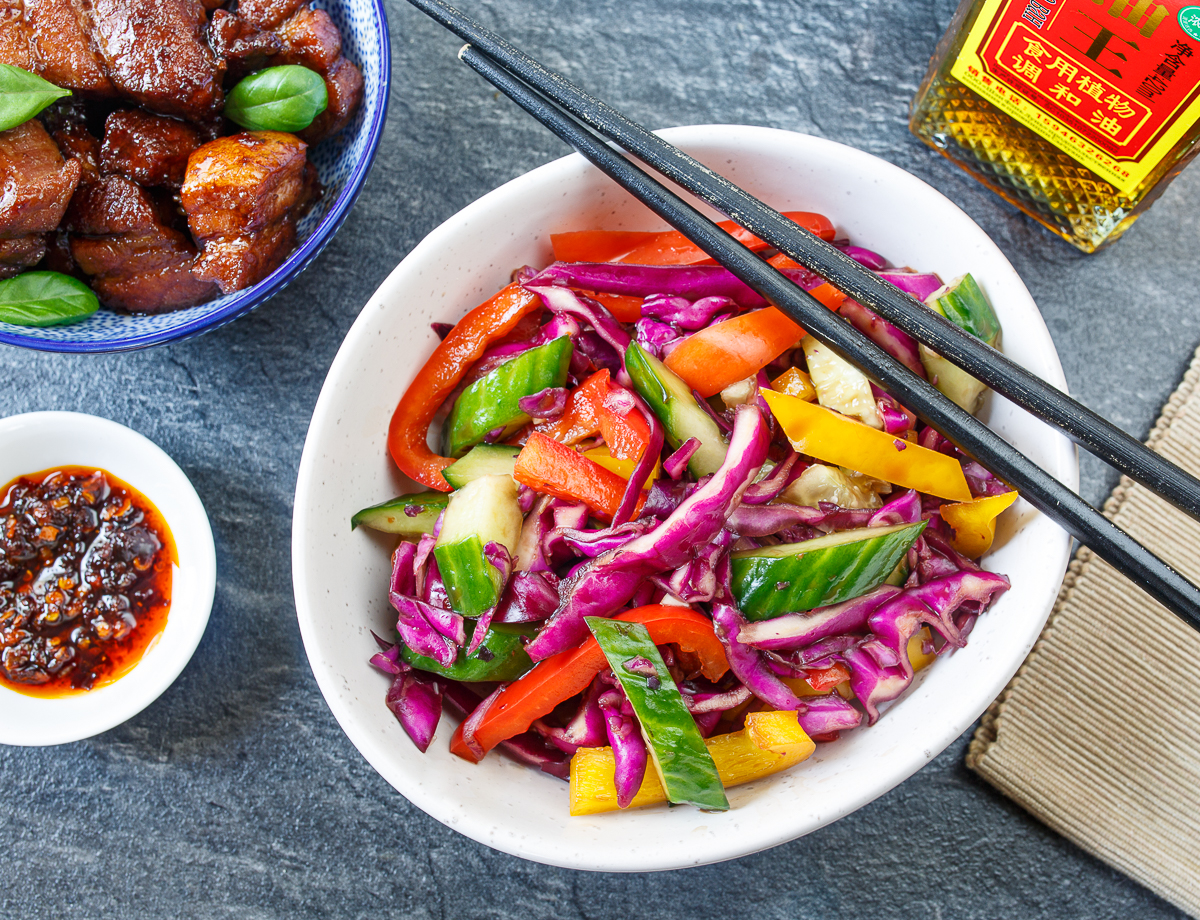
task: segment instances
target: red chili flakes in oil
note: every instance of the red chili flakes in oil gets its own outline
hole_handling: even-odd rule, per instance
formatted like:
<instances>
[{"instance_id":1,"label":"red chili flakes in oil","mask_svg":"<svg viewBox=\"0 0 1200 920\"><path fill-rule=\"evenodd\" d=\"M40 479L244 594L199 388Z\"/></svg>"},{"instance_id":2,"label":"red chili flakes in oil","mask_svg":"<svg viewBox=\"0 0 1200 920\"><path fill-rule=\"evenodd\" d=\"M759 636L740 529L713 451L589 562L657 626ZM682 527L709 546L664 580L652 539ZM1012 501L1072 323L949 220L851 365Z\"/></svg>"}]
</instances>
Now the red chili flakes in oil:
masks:
<instances>
[{"instance_id":1,"label":"red chili flakes in oil","mask_svg":"<svg viewBox=\"0 0 1200 920\"><path fill-rule=\"evenodd\" d=\"M178 557L167 524L152 503L129 485L102 470L68 467L20 477L0 490L0 683L24 694L49 697L69 695L109 683L131 670L166 624L170 604L172 568Z\"/></svg>"}]
</instances>

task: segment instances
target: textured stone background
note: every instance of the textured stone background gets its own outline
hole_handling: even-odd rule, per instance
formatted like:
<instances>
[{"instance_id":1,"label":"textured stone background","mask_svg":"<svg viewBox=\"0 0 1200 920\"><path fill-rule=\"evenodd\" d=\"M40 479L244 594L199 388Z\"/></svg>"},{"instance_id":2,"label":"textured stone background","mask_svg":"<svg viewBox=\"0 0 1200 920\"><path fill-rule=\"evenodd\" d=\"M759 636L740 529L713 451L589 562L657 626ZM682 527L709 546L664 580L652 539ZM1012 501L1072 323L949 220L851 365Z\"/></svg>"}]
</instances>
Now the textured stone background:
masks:
<instances>
[{"instance_id":1,"label":"textured stone background","mask_svg":"<svg viewBox=\"0 0 1200 920\"><path fill-rule=\"evenodd\" d=\"M290 517L295 475L310 413L333 353L364 302L394 264L439 222L497 185L565 152L559 143L455 60L459 42L398 0L389 0L394 65L390 120L377 162L356 209L316 266L256 313L200 339L127 356L71 357L0 348L0 415L43 409L82 410L118 420L157 441L184 467L209 509L221 571L211 623L193 661L173 687L136 719L95 739L51 749L0 748L1 918L50 918L70 913L97 918L336 918L803 917L1174 917L1178 912L1037 824L968 773L962 763L967 734L912 779L857 813L802 840L741 860L685 872L619 876L549 869L489 851L424 816L383 782L345 739L316 689L295 625L289 568ZM870 151L911 171L945 192L990 233L1024 278L1048 321L1074 394L1138 436L1144 436L1200 339L1200 306L1194 262L1200 227L1200 166L1186 172L1114 250L1090 258L1061 243L914 140L906 130L907 105L955 5L948 0L461 0L464 8L550 65L652 127L719 122L765 125L816 134ZM1083 458L1083 494L1100 502L1116 480L1100 463Z\"/></svg>"}]
</instances>

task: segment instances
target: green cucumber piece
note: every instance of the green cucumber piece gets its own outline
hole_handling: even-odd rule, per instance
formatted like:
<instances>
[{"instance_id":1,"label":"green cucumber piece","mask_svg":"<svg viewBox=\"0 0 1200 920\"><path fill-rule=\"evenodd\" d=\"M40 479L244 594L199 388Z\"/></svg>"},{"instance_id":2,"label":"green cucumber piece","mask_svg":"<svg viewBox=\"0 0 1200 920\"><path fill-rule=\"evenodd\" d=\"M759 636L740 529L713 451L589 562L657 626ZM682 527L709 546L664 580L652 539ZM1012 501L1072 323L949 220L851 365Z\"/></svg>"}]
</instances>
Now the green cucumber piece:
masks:
<instances>
[{"instance_id":1,"label":"green cucumber piece","mask_svg":"<svg viewBox=\"0 0 1200 920\"><path fill-rule=\"evenodd\" d=\"M926 305L992 347L998 347L1001 335L1000 323L986 297L970 274L966 274L935 292L927 298ZM974 413L987 386L957 366L922 344L919 349L922 362L928 376L937 389L966 411Z\"/></svg>"},{"instance_id":2,"label":"green cucumber piece","mask_svg":"<svg viewBox=\"0 0 1200 920\"><path fill-rule=\"evenodd\" d=\"M466 388L457 399L443 428L444 451L447 456L459 457L493 430L504 428L504 438L528 422L531 418L519 408L519 398L535 394L546 388L561 387L565 384L573 349L570 337L563 336L545 344L528 350L501 365Z\"/></svg>"},{"instance_id":3,"label":"green cucumber piece","mask_svg":"<svg viewBox=\"0 0 1200 920\"><path fill-rule=\"evenodd\" d=\"M883 583L892 573L928 523L921 521L916 523L845 531L805 541L737 552L731 555L732 590L739 607L749 620L769 619L783 614L810 610L858 597Z\"/></svg>"},{"instance_id":4,"label":"green cucumber piece","mask_svg":"<svg viewBox=\"0 0 1200 920\"><path fill-rule=\"evenodd\" d=\"M523 624L496 624L489 628L479 648L469 656L462 651L451 666L443 667L434 659L419 655L401 643L400 657L415 668L458 681L471 682L515 680L531 669L533 664L524 648L523 640L536 634L538 626ZM472 637L478 621L470 620L466 625L468 641Z\"/></svg>"},{"instance_id":5,"label":"green cucumber piece","mask_svg":"<svg viewBox=\"0 0 1200 920\"><path fill-rule=\"evenodd\" d=\"M432 532L438 517L447 506L449 495L441 492L430 491L414 494L402 495L379 504L362 509L351 517L352 530L361 525L380 531L393 534L418 535Z\"/></svg>"},{"instance_id":6,"label":"green cucumber piece","mask_svg":"<svg viewBox=\"0 0 1200 920\"><path fill-rule=\"evenodd\" d=\"M929 296L926 300L927 305L966 331L993 347L1001 336L1001 325L988 299L972 276L968 273L952 281Z\"/></svg>"},{"instance_id":7,"label":"green cucumber piece","mask_svg":"<svg viewBox=\"0 0 1200 920\"><path fill-rule=\"evenodd\" d=\"M523 521L518 502L516 484L511 475L485 475L473 480L450 496L434 552L453 610L466 616L478 616L496 604L503 587L500 571L487 560L483 549L491 542L503 545L512 554L519 538Z\"/></svg>"},{"instance_id":8,"label":"green cucumber piece","mask_svg":"<svg viewBox=\"0 0 1200 920\"><path fill-rule=\"evenodd\" d=\"M716 767L697 726L645 626L640 624L587 616L586 622L631 704L668 800L675 804L691 804L707 811L725 811L730 807ZM626 665L639 657L653 665L654 676L630 670Z\"/></svg>"},{"instance_id":9,"label":"green cucumber piece","mask_svg":"<svg viewBox=\"0 0 1200 920\"><path fill-rule=\"evenodd\" d=\"M443 478L454 488L461 488L469 482L486 475L513 474L516 458L522 448L516 446L479 444L472 448L464 457L442 471Z\"/></svg>"},{"instance_id":10,"label":"green cucumber piece","mask_svg":"<svg viewBox=\"0 0 1200 920\"><path fill-rule=\"evenodd\" d=\"M689 462L689 470L697 477L714 473L725 460L726 447L716 422L700 407L687 383L634 341L630 343L625 356L627 368L635 388L663 424L667 442L676 449L692 436L702 443Z\"/></svg>"}]
</instances>

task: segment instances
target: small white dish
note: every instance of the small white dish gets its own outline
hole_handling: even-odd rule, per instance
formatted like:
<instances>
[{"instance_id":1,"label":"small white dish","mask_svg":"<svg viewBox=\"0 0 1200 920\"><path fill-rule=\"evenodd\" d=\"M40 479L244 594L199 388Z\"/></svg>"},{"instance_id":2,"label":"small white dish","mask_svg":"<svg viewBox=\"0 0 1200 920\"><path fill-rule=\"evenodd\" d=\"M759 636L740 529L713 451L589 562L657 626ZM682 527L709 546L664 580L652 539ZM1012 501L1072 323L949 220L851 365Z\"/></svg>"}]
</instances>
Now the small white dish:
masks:
<instances>
[{"instance_id":1,"label":"small white dish","mask_svg":"<svg viewBox=\"0 0 1200 920\"><path fill-rule=\"evenodd\" d=\"M204 507L186 475L161 448L137 432L107 419L74 412L36 412L0 419L0 487L21 476L63 466L90 466L105 470L134 487L155 505L170 529L178 554L178 565L173 571L170 608L165 628L134 668L115 681L87 692L54 698L33 698L0 685L0 743L14 745L53 745L89 738L129 720L159 697L183 670L193 654L206 628L215 594L216 564L212 533Z\"/></svg>"},{"instance_id":2,"label":"small white dish","mask_svg":"<svg viewBox=\"0 0 1200 920\"><path fill-rule=\"evenodd\" d=\"M299 470L293 525L293 577L300 630L318 685L349 739L390 784L429 815L481 843L527 859L575 869L636 872L693 866L738 857L800 837L863 806L913 774L962 733L1001 691L1031 649L1053 604L1066 567L1070 539L1057 525L1021 501L1006 516L986 567L1011 576L1013 588L977 623L967 648L935 662L873 727L851 731L790 771L730 790L731 811L721 814L662 807L585 817L570 817L566 784L494 754L475 766L450 754L447 743L456 721L446 714L426 755L419 753L383 702L389 679L366 664L375 647L370 631L390 636L396 617L387 600L390 540L348 525L355 510L417 487L397 473L386 452L386 433L395 404L438 341L428 323L456 321L507 283L514 268L551 262L550 233L584 229L653 230L664 224L576 154L519 177L463 209L427 236L389 276L365 307L335 357L314 412ZM667 129L661 135L778 209L818 211L828 216L843 235L899 264L937 273L947 280L970 271L990 296L1004 327L1004 351L1017 362L1065 390L1061 366L1042 318L1016 272L984 232L954 204L924 182L881 159L830 141L773 129L738 126L701 126ZM1074 448L1064 437L1002 399L992 398L983 416L992 428L1062 482L1075 487L1079 473Z\"/></svg>"}]
</instances>

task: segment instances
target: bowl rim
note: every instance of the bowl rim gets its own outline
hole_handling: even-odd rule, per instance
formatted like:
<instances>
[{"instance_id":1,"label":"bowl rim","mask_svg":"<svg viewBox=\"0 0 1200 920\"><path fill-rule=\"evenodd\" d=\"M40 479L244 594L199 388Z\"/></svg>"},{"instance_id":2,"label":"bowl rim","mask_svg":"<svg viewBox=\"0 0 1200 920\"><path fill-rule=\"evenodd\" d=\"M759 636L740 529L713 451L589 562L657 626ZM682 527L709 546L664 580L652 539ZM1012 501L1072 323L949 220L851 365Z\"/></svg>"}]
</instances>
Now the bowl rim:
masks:
<instances>
[{"instance_id":1,"label":"bowl rim","mask_svg":"<svg viewBox=\"0 0 1200 920\"><path fill-rule=\"evenodd\" d=\"M373 164L387 119L390 96L391 67L389 26L384 0L369 0L379 26L376 32L376 44L380 62L379 104L369 125L366 148L333 204L310 235L290 253L284 263L255 285L235 293L229 302L216 311L169 329L139 334L119 339L83 341L64 341L34 337L0 330L0 343L42 352L78 354L85 353L117 353L138 350L192 337L221 327L245 315L264 303L286 286L318 256L344 223Z\"/></svg>"},{"instance_id":2,"label":"bowl rim","mask_svg":"<svg viewBox=\"0 0 1200 920\"><path fill-rule=\"evenodd\" d=\"M428 253L435 253L505 196L533 191L544 178L586 164L574 153L526 172L471 203L432 230L397 266L368 302L339 349L316 403L299 468L293 520L293 579L299 628L317 684L347 737L389 784L431 817L478 842L512 855L566 868L600 871L637 872L675 869L713 863L758 852L808 834L862 807L910 777L957 738L1002 690L1037 637L1058 591L1052 587L1037 597L1037 629L1027 625L1020 636L1024 653L1012 652L1007 678L978 685L969 703L921 738L923 744L900 751L878 781L867 783L855 794L842 796L835 807L822 806L792 822L780 822L753 835L752 842L739 830L720 840L706 839L682 856L678 846L656 848L657 856L644 851L617 854L608 841L586 858L567 854L580 846L576 839L557 841L519 829L504 833L487 818L460 807L458 799L440 797L397 767L388 754L390 742L359 716L360 704L342 693L343 675L322 659L326 638L320 631L319 604L305 566L310 527L308 501L317 487L317 464L326 446L316 441L316 432L334 419L334 392L340 377L356 360L355 349L376 332L374 315L397 298L398 280L406 263L416 271ZM713 140L737 143L730 131L763 139L800 138L799 142L822 147L848 161L869 162L879 177L918 187L967 222L979 235L980 242L1007 269L1032 308L1038 336L1048 350L1048 366L1041 371L1048 380L1066 390L1065 376L1046 326L1014 268L999 248L964 211L924 180L873 154L823 138L780 129L739 125L694 125L655 132L686 149ZM1052 468L1069 486L1078 481L1078 464L1074 448L1057 432L1047 431ZM1055 528L1046 567L1065 573L1071 539ZM1062 574L1048 576L1057 586ZM914 696L920 681L905 694Z\"/></svg>"},{"instance_id":3,"label":"bowl rim","mask_svg":"<svg viewBox=\"0 0 1200 920\"><path fill-rule=\"evenodd\" d=\"M180 558L173 575L171 606L166 625L133 668L115 681L85 693L47 698L28 696L1 685L0 744L19 746L47 746L79 741L111 729L131 719L153 703L173 684L192 658L206 630L215 596L216 578L215 544L207 512L188 477L171 456L146 436L122 424L100 416L64 411L37 411L0 418L0 438L49 439L48 453L83 459L83 464L66 459L14 474L20 476L59 466L95 465L130 484L154 503L169 527ZM27 720L22 724L6 724L6 717L15 710ZM14 478L0 473L0 486ZM98 463L105 455L118 461Z\"/></svg>"}]
</instances>

